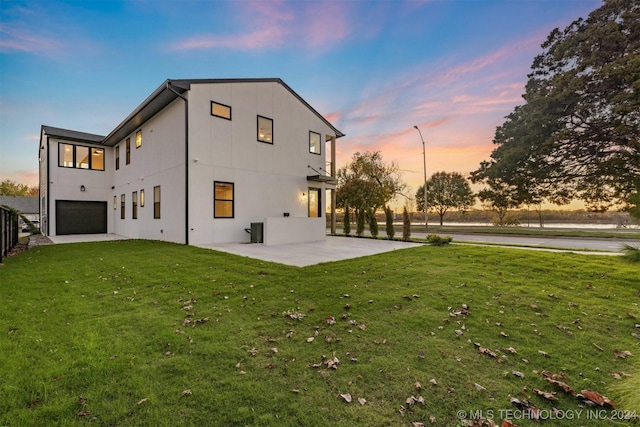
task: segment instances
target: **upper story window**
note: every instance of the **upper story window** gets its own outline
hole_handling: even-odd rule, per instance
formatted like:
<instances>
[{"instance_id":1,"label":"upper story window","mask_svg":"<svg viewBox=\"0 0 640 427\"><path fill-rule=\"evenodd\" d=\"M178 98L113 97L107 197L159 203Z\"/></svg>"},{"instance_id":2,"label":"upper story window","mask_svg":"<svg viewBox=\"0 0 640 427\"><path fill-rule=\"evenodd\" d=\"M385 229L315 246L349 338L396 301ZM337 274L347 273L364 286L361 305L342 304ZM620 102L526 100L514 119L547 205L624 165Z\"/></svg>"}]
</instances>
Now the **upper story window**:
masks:
<instances>
[{"instance_id":1,"label":"upper story window","mask_svg":"<svg viewBox=\"0 0 640 427\"><path fill-rule=\"evenodd\" d=\"M140 206L143 207L144 207L145 203L145 193L144 189L141 189L140 192Z\"/></svg>"},{"instance_id":2,"label":"upper story window","mask_svg":"<svg viewBox=\"0 0 640 427\"><path fill-rule=\"evenodd\" d=\"M118 170L119 170L120 166L120 147L119 145L115 147L115 169Z\"/></svg>"},{"instance_id":3,"label":"upper story window","mask_svg":"<svg viewBox=\"0 0 640 427\"><path fill-rule=\"evenodd\" d=\"M142 143L142 131L140 130L139 129L136 133L135 140L135 144L136 148L137 148L141 147Z\"/></svg>"},{"instance_id":4,"label":"upper story window","mask_svg":"<svg viewBox=\"0 0 640 427\"><path fill-rule=\"evenodd\" d=\"M127 137L125 145L126 151L126 163L127 165L130 164L131 158L131 139Z\"/></svg>"},{"instance_id":5,"label":"upper story window","mask_svg":"<svg viewBox=\"0 0 640 427\"><path fill-rule=\"evenodd\" d=\"M312 153L317 154L321 154L321 135L318 133L310 131L309 134L309 152Z\"/></svg>"},{"instance_id":6,"label":"upper story window","mask_svg":"<svg viewBox=\"0 0 640 427\"><path fill-rule=\"evenodd\" d=\"M59 143L59 166L62 167L97 170L104 170L104 149L100 148L94 148L73 144Z\"/></svg>"},{"instance_id":7,"label":"upper story window","mask_svg":"<svg viewBox=\"0 0 640 427\"><path fill-rule=\"evenodd\" d=\"M229 106L211 101L211 115L214 116L223 118L229 120L231 120L231 107Z\"/></svg>"},{"instance_id":8,"label":"upper story window","mask_svg":"<svg viewBox=\"0 0 640 427\"><path fill-rule=\"evenodd\" d=\"M273 144L273 120L262 116L257 116L257 141Z\"/></svg>"}]
</instances>

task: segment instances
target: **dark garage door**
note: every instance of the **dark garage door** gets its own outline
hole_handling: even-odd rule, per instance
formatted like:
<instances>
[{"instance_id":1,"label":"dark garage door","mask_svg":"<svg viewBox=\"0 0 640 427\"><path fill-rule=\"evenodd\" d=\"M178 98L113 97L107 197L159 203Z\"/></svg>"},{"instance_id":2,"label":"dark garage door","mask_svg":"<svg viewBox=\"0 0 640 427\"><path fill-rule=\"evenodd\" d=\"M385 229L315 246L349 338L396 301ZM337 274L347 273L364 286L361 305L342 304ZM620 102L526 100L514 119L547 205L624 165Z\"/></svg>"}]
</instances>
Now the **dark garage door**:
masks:
<instances>
[{"instance_id":1,"label":"dark garage door","mask_svg":"<svg viewBox=\"0 0 640 427\"><path fill-rule=\"evenodd\" d=\"M93 201L68 201L56 200L56 235L81 234L95 234L107 232L107 202Z\"/></svg>"}]
</instances>

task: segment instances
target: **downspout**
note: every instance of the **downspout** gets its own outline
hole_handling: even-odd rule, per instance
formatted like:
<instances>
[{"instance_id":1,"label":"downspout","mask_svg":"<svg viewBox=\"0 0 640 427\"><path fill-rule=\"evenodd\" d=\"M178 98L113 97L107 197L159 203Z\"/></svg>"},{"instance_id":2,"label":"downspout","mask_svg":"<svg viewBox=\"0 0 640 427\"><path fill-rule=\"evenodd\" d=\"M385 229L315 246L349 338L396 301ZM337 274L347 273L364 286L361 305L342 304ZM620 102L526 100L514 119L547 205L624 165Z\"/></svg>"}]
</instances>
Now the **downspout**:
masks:
<instances>
[{"instance_id":1,"label":"downspout","mask_svg":"<svg viewBox=\"0 0 640 427\"><path fill-rule=\"evenodd\" d=\"M171 87L171 80L167 80L166 88L178 96L184 101L185 109L185 244L189 246L189 148L188 115L188 99Z\"/></svg>"},{"instance_id":2,"label":"downspout","mask_svg":"<svg viewBox=\"0 0 640 427\"><path fill-rule=\"evenodd\" d=\"M50 205L51 201L50 182L50 138L48 134L47 136L46 159L47 164L46 171L46 191L45 195L46 199L46 210L45 214L46 226L46 235L50 237ZM42 218L39 219L42 221Z\"/></svg>"}]
</instances>

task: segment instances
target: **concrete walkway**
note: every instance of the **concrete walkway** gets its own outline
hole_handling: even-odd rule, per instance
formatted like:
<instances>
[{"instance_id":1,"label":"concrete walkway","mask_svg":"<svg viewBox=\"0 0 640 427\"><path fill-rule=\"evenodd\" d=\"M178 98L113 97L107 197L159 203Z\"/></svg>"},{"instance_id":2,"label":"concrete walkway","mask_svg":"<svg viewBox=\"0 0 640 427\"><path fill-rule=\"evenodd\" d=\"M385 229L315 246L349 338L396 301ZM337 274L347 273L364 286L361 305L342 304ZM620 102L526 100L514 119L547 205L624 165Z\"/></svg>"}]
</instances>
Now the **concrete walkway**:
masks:
<instances>
[{"instance_id":1,"label":"concrete walkway","mask_svg":"<svg viewBox=\"0 0 640 427\"><path fill-rule=\"evenodd\" d=\"M332 236L327 236L325 241L265 246L264 244L236 243L215 244L207 245L197 245L198 247L216 250L266 261L301 267L327 262L356 258L419 246L419 243L359 238L352 238Z\"/></svg>"}]
</instances>

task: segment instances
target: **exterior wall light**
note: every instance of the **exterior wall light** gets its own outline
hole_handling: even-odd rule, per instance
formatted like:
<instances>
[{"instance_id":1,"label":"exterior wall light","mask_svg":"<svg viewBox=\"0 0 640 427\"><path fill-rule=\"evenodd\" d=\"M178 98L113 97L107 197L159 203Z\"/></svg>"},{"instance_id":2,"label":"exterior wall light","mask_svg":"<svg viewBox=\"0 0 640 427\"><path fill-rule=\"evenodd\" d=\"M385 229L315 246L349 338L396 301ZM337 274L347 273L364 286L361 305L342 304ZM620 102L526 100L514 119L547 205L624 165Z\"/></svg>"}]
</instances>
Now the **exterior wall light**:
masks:
<instances>
[{"instance_id":1,"label":"exterior wall light","mask_svg":"<svg viewBox=\"0 0 640 427\"><path fill-rule=\"evenodd\" d=\"M81 185L80 190L81 192L85 192L86 190L85 186L83 185Z\"/></svg>"}]
</instances>

